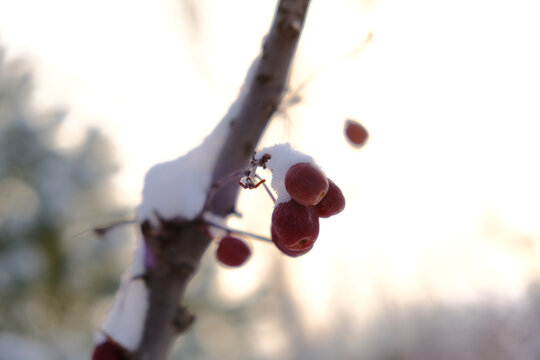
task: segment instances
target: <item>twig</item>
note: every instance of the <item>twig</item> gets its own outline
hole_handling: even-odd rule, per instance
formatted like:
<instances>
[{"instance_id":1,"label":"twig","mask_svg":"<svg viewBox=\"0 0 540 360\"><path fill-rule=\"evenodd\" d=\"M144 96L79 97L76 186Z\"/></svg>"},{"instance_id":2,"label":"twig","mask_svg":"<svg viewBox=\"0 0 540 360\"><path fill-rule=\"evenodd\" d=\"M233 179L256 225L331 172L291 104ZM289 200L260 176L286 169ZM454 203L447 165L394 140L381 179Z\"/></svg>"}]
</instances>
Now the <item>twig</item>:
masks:
<instances>
[{"instance_id":1,"label":"twig","mask_svg":"<svg viewBox=\"0 0 540 360\"><path fill-rule=\"evenodd\" d=\"M207 224L213 227L215 227L226 231L232 233L234 233L242 235L256 239L268 242L273 242L270 238L245 231L241 230L228 228L227 226L222 225L208 221L206 221Z\"/></svg>"},{"instance_id":2,"label":"twig","mask_svg":"<svg viewBox=\"0 0 540 360\"><path fill-rule=\"evenodd\" d=\"M274 196L266 184L267 183L262 183L263 186L269 196L274 203L276 202L276 200ZM259 175L255 175L255 179L256 178L262 181L262 179Z\"/></svg>"},{"instance_id":3,"label":"twig","mask_svg":"<svg viewBox=\"0 0 540 360\"><path fill-rule=\"evenodd\" d=\"M92 232L101 237L105 235L110 231L119 226L138 223L137 222L136 220L123 220L105 226L99 227L93 229Z\"/></svg>"},{"instance_id":4,"label":"twig","mask_svg":"<svg viewBox=\"0 0 540 360\"><path fill-rule=\"evenodd\" d=\"M161 227L156 229L146 222L141 227L148 249L155 255L156 265L147 271L146 277L149 293L149 303L142 340L133 357L140 360L165 360L177 334L188 328L194 318L180 305L186 288L211 240L203 220L199 219L188 222L177 219L167 219L162 221ZM255 70L253 81L247 85L247 93L231 126L229 134L222 148L213 173L213 183L236 170L247 168L254 150L269 120L280 104L289 75L289 71L310 0L280 0L269 32L264 41L262 54ZM219 189L210 201L210 207L215 215L224 217L235 212L235 205L239 185L230 183Z\"/></svg>"}]
</instances>

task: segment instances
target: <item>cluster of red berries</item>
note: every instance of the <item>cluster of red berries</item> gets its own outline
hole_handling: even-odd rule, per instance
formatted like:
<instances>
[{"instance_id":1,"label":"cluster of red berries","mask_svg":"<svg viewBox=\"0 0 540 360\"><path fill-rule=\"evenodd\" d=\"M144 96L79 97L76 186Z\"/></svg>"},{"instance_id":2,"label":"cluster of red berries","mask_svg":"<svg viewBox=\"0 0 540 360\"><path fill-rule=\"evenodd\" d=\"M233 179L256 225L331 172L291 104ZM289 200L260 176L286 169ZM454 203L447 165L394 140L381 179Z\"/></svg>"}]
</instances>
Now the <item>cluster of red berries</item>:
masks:
<instances>
[{"instance_id":1,"label":"cluster of red berries","mask_svg":"<svg viewBox=\"0 0 540 360\"><path fill-rule=\"evenodd\" d=\"M284 178L284 186L291 200L281 202L276 205L272 213L271 230L271 240L281 252L292 257L297 257L310 251L319 234L319 217L327 218L341 212L345 206L345 199L340 189L332 180L328 179L320 169L311 163L307 162L299 162L289 167ZM242 240L229 234L219 241L216 252L216 257L221 263L233 267L238 267L245 263L251 254L251 248Z\"/></svg>"},{"instance_id":2,"label":"cluster of red berries","mask_svg":"<svg viewBox=\"0 0 540 360\"><path fill-rule=\"evenodd\" d=\"M340 212L345 208L345 199L339 187L322 173L315 165L305 162L295 164L288 169L285 178L285 187L292 200L280 203L273 209L271 229L272 241L280 251L289 256L296 257L304 254L310 251L319 234L319 217L327 218Z\"/></svg>"},{"instance_id":3,"label":"cluster of red berries","mask_svg":"<svg viewBox=\"0 0 540 360\"><path fill-rule=\"evenodd\" d=\"M297 257L310 251L319 234L319 218L326 218L341 212L345 206L345 199L339 187L331 180L314 164L301 160L287 168L284 178L284 187L291 200L283 201L278 198L278 203L273 210L271 225L271 240L282 253L292 257ZM242 240L229 234L222 238L218 244L216 255L217 259L223 264L234 267L242 265L251 256L251 248ZM349 119L345 121L344 134L351 145L358 148L363 147L369 138L366 128L356 120ZM265 181L254 181L253 176L258 165L266 169L266 162L271 159L271 155L265 153L260 160L253 159L251 171L239 182L242 187L248 189L255 189Z\"/></svg>"}]
</instances>

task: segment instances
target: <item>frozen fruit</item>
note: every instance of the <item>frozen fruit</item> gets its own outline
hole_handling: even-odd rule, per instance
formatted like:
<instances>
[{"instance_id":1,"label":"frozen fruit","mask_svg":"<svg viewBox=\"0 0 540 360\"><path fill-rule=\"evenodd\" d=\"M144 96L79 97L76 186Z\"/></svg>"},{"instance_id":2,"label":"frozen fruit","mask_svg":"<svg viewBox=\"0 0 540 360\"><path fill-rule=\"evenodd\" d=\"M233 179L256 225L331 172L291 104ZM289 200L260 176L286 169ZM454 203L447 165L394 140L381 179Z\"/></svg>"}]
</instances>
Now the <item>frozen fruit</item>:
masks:
<instances>
[{"instance_id":1,"label":"frozen fruit","mask_svg":"<svg viewBox=\"0 0 540 360\"><path fill-rule=\"evenodd\" d=\"M92 360L124 360L127 358L124 351L120 348L120 346L107 340L107 341L101 343L95 347L92 357Z\"/></svg>"},{"instance_id":2,"label":"frozen fruit","mask_svg":"<svg viewBox=\"0 0 540 360\"><path fill-rule=\"evenodd\" d=\"M316 205L325 196L328 189L328 181L325 175L321 170L311 163L301 162L290 167L287 171L285 178L285 188L293 200L302 205L307 206Z\"/></svg>"},{"instance_id":3,"label":"frozen fruit","mask_svg":"<svg viewBox=\"0 0 540 360\"><path fill-rule=\"evenodd\" d=\"M282 245L282 241L279 237L275 232L273 228L271 232L272 234L272 240L278 249L283 253L291 257L298 257L305 254L310 251L313 247L313 245L312 245L305 249L301 250L292 250L287 248Z\"/></svg>"},{"instance_id":4,"label":"frozen fruit","mask_svg":"<svg viewBox=\"0 0 540 360\"><path fill-rule=\"evenodd\" d=\"M224 236L220 241L217 248L216 252L216 256L219 261L228 266L237 267L245 263L251 254L251 251L249 247L246 243L239 239L231 236Z\"/></svg>"},{"instance_id":5,"label":"frozen fruit","mask_svg":"<svg viewBox=\"0 0 540 360\"><path fill-rule=\"evenodd\" d=\"M363 146L367 140L369 135L365 127L358 122L350 119L345 122L345 135L352 145L359 147Z\"/></svg>"},{"instance_id":6,"label":"frozen fruit","mask_svg":"<svg viewBox=\"0 0 540 360\"><path fill-rule=\"evenodd\" d=\"M326 218L337 214L343 210L345 206L345 199L341 191L337 185L333 181L329 179L329 187L328 191L326 195L315 207L317 211L319 217Z\"/></svg>"},{"instance_id":7,"label":"frozen fruit","mask_svg":"<svg viewBox=\"0 0 540 360\"><path fill-rule=\"evenodd\" d=\"M273 211L271 224L272 228L271 230L276 236L274 242L278 242L280 246L292 250L299 251L311 247L317 238L319 231L319 223L317 211L311 206L304 206L299 204L293 200L278 204Z\"/></svg>"}]
</instances>

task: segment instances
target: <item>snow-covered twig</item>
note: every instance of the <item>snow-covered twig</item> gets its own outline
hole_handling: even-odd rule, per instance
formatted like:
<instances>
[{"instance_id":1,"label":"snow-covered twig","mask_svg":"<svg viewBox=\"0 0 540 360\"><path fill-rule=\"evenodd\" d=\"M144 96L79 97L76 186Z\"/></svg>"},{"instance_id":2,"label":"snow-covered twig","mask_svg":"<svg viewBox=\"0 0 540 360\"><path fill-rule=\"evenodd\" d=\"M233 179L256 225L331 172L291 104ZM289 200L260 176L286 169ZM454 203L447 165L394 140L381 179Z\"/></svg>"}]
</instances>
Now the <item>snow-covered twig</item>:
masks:
<instances>
[{"instance_id":1,"label":"snow-covered twig","mask_svg":"<svg viewBox=\"0 0 540 360\"><path fill-rule=\"evenodd\" d=\"M280 0L269 33L265 38L261 55L256 59L248 73L243 89L223 120L201 145L182 157L172 161L154 166L147 175L143 192L143 201L137 210L137 219L141 224L142 235L141 248L137 253L137 263L144 263L144 274L135 280L126 279L127 287L137 284L137 295L145 297L144 301L135 301L132 307L138 309L137 313L122 311L130 306L120 304L114 306L103 330L111 337L122 332L121 324L128 326L138 326L142 324L143 329L125 329L131 336L115 341L129 352L135 360L162 360L166 358L176 336L187 329L195 319L181 304L187 286L212 238L206 221L202 218L203 212L210 210L216 217L223 218L235 212L235 204L239 187L236 181L224 184L221 180L239 169L247 169L256 146L269 120L279 106L286 88L290 68L310 0ZM213 188L211 184L220 184Z\"/></svg>"}]
</instances>

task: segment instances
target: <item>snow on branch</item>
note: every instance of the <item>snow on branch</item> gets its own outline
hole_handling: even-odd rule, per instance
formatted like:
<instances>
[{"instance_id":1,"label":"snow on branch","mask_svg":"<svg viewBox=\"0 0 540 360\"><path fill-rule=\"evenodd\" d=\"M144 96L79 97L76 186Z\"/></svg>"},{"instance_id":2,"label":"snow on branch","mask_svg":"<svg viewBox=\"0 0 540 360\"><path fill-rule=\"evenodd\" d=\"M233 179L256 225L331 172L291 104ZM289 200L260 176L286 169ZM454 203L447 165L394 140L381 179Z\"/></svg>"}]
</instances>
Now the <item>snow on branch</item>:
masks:
<instances>
[{"instance_id":1,"label":"snow on branch","mask_svg":"<svg viewBox=\"0 0 540 360\"><path fill-rule=\"evenodd\" d=\"M280 104L286 87L291 65L310 0L281 0L278 4L271 28L264 41L261 55L252 63L239 97L213 132L197 147L178 159L156 165L147 173L143 192L143 199L136 212L137 219L142 227L133 267L128 272L100 335L93 359L145 359L165 360L175 338L192 324L194 318L181 304L187 286L213 237L203 216L204 210L209 210L220 219L234 213L239 181L243 174L237 171L248 167L256 146L269 120ZM239 178L216 189L211 186L232 173ZM209 198L212 188L216 192Z\"/></svg>"},{"instance_id":2,"label":"snow on branch","mask_svg":"<svg viewBox=\"0 0 540 360\"><path fill-rule=\"evenodd\" d=\"M137 220L141 223L149 219L154 226L158 225L157 213L164 219L181 218L187 220L192 220L201 215L208 196L209 190L213 182L212 174L220 153L231 130L231 123L241 115L241 111L254 78L256 69L260 59L256 57L249 69L244 83L236 100L229 108L226 114L213 131L205 138L201 144L184 155L174 160L158 164L152 167L145 176L142 201L137 210Z\"/></svg>"}]
</instances>

